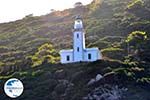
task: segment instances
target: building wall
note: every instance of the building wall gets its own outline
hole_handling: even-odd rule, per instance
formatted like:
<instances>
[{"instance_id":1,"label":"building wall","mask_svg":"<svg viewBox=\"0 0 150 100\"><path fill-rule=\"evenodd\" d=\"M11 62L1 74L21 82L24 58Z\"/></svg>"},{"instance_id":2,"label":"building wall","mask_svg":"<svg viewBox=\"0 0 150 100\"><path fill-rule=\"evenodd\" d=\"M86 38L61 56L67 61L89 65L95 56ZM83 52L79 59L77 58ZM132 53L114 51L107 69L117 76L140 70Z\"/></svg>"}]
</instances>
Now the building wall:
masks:
<instances>
[{"instance_id":1,"label":"building wall","mask_svg":"<svg viewBox=\"0 0 150 100\"><path fill-rule=\"evenodd\" d=\"M101 59L102 57L99 50L94 48L89 48L91 49L85 49L84 56L84 61L95 61ZM89 54L91 57L89 59Z\"/></svg>"},{"instance_id":2,"label":"building wall","mask_svg":"<svg viewBox=\"0 0 150 100\"><path fill-rule=\"evenodd\" d=\"M70 63L74 62L73 59L73 50L61 50L60 53L61 59L61 63ZM69 60L67 62L67 56L69 56Z\"/></svg>"},{"instance_id":3,"label":"building wall","mask_svg":"<svg viewBox=\"0 0 150 100\"><path fill-rule=\"evenodd\" d=\"M83 50L83 54L82 59L76 58L75 60L74 57L75 56L73 50L61 50L60 53L61 59L61 63L70 63L82 61L95 61L103 58L102 57L102 56L98 48L88 48ZM81 56L77 56L79 55L76 53L76 57L79 57ZM69 60L67 60L67 56L69 56ZM89 53L91 56L89 60Z\"/></svg>"},{"instance_id":4,"label":"building wall","mask_svg":"<svg viewBox=\"0 0 150 100\"><path fill-rule=\"evenodd\" d=\"M82 52L85 50L83 50L85 47L84 32L80 31L77 31L72 34L74 35L73 38L74 36L73 41L73 48L74 52L73 50L74 56L73 60L76 62L81 61L83 61L84 57L84 53Z\"/></svg>"}]
</instances>

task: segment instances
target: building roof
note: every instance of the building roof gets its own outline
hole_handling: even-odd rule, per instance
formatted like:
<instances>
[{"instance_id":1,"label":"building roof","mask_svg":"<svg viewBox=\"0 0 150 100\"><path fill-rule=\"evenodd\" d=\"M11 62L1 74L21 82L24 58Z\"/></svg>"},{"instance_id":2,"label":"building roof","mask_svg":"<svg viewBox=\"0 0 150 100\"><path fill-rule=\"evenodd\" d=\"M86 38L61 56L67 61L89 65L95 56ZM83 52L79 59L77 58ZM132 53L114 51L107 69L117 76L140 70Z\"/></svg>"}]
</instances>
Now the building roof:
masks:
<instances>
[{"instance_id":1,"label":"building roof","mask_svg":"<svg viewBox=\"0 0 150 100\"><path fill-rule=\"evenodd\" d=\"M86 48L85 51L92 51L99 50L99 48Z\"/></svg>"},{"instance_id":2,"label":"building roof","mask_svg":"<svg viewBox=\"0 0 150 100\"><path fill-rule=\"evenodd\" d=\"M81 19L83 18L79 15L78 14L75 18L75 20L80 19Z\"/></svg>"},{"instance_id":3,"label":"building roof","mask_svg":"<svg viewBox=\"0 0 150 100\"><path fill-rule=\"evenodd\" d=\"M62 50L60 50L60 53L67 52L73 52L73 49L64 50L66 49Z\"/></svg>"}]
</instances>

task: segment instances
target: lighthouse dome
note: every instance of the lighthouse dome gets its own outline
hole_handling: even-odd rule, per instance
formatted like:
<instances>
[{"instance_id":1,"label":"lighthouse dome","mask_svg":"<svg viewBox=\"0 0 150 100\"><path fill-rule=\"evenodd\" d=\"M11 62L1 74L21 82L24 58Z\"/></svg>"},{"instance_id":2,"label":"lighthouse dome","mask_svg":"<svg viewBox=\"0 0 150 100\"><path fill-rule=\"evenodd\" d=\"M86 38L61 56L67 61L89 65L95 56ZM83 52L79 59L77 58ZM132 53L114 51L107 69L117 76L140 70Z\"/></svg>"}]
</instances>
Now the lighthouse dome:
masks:
<instances>
[{"instance_id":1,"label":"lighthouse dome","mask_svg":"<svg viewBox=\"0 0 150 100\"><path fill-rule=\"evenodd\" d=\"M82 20L79 16L77 17L76 17L74 25L74 29L83 29L83 25Z\"/></svg>"},{"instance_id":2,"label":"lighthouse dome","mask_svg":"<svg viewBox=\"0 0 150 100\"><path fill-rule=\"evenodd\" d=\"M82 29L83 28L83 24L81 20L76 20L74 25L74 29Z\"/></svg>"}]
</instances>

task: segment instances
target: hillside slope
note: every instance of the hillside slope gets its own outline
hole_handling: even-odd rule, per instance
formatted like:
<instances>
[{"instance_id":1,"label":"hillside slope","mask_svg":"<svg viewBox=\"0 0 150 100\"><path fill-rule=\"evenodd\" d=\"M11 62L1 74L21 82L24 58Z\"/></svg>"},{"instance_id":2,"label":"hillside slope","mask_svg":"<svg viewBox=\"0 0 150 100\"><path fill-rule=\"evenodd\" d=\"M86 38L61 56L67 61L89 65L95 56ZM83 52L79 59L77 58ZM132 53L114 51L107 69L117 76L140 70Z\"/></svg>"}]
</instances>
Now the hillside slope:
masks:
<instances>
[{"instance_id":1,"label":"hillside slope","mask_svg":"<svg viewBox=\"0 0 150 100\"><path fill-rule=\"evenodd\" d=\"M0 77L1 82L0 87L0 91L3 91L3 85L6 80L12 77L15 77L19 79L23 82L24 86L24 90L23 95L22 95L18 98L16 100L49 100L99 100L97 99L104 100L149 100L150 90L149 84L145 82L134 82L140 77L137 75L144 73L142 69L137 67L132 67L132 71L122 69L127 68L128 65L115 61L111 61L103 60L102 61L98 61L91 63L87 63L65 64L66 65L58 64L45 64L41 65L36 68L31 69L24 71L19 71L12 74L12 75ZM91 81L92 80L100 74L104 77L103 78L95 82ZM3 93L0 94L0 99L4 100L8 100L9 98ZM133 75L129 76L126 74L131 72L133 73L137 76L135 80L132 76ZM127 73L123 73L121 72L126 71ZM116 67L116 66L120 66L121 67ZM107 94L107 96L103 96ZM117 99L112 99L115 98Z\"/></svg>"},{"instance_id":2,"label":"hillside slope","mask_svg":"<svg viewBox=\"0 0 150 100\"><path fill-rule=\"evenodd\" d=\"M137 0L130 1L130 0L119 1L117 0L110 0L104 1L98 0L94 0L92 3L86 6L71 9L67 9L63 11L56 11L47 15L36 17L30 15L20 20L8 23L4 23L0 24L0 61L6 65L4 66L14 66L16 62L21 62L27 58L27 56L33 55L36 51L39 46L45 43L52 43L57 51L57 52L61 49L71 48L72 44L72 29L74 17L79 14L83 17L85 26L86 33L86 43L88 47L97 46L101 49L108 48L114 45L119 45L123 41L124 41L128 34L134 31L144 31L148 33L150 32L149 6L149 1L145 0L141 3L136 3Z\"/></svg>"},{"instance_id":3,"label":"hillside slope","mask_svg":"<svg viewBox=\"0 0 150 100\"><path fill-rule=\"evenodd\" d=\"M20 20L12 22L0 24L0 91L3 91L3 86L5 81L10 78L15 77L19 79L24 83L25 89L23 95L17 99L20 100L44 100L68 100L96 100L96 98L103 100L149 100L150 86L150 41L150 0L94 0L91 4L77 8L67 9L63 11L56 11L46 15L40 16L35 16L29 15ZM83 17L86 34L86 47L98 47L101 51L103 55L103 60L87 63L83 62L70 64L59 64L59 50L64 49L72 48L72 29L74 17L79 14ZM0 94L0 99L4 100L8 99L4 93ZM32 65L36 63L36 67ZM95 82L96 78L98 81ZM102 78L100 78L102 74Z\"/></svg>"}]
</instances>

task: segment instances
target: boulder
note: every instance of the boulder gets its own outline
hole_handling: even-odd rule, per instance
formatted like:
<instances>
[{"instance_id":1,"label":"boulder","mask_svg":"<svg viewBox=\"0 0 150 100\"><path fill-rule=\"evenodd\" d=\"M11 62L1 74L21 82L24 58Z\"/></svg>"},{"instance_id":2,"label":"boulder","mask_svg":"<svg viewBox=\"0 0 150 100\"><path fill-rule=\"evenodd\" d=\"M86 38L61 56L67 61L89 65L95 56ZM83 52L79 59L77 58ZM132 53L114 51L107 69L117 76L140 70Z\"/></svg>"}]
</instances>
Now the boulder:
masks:
<instances>
[{"instance_id":1,"label":"boulder","mask_svg":"<svg viewBox=\"0 0 150 100\"><path fill-rule=\"evenodd\" d=\"M57 80L51 79L47 82L49 82L48 89L49 87L49 91L53 91L56 86L57 86L58 82Z\"/></svg>"},{"instance_id":2,"label":"boulder","mask_svg":"<svg viewBox=\"0 0 150 100\"><path fill-rule=\"evenodd\" d=\"M59 84L56 86L54 90L57 94L61 95L63 95L61 94L66 95L66 93L68 93L74 85L74 84L71 83L67 80L59 80Z\"/></svg>"},{"instance_id":3,"label":"boulder","mask_svg":"<svg viewBox=\"0 0 150 100\"><path fill-rule=\"evenodd\" d=\"M100 81L103 77L101 74L97 74L96 77L91 79L87 84L88 86L91 85L92 85Z\"/></svg>"},{"instance_id":4,"label":"boulder","mask_svg":"<svg viewBox=\"0 0 150 100\"><path fill-rule=\"evenodd\" d=\"M57 79L64 79L67 74L62 68L61 70L57 70L54 74L54 78Z\"/></svg>"},{"instance_id":5,"label":"boulder","mask_svg":"<svg viewBox=\"0 0 150 100\"><path fill-rule=\"evenodd\" d=\"M71 78L71 82L75 84L80 80L81 80L82 77L83 79L84 72L83 71L79 71L79 72L74 73Z\"/></svg>"},{"instance_id":6,"label":"boulder","mask_svg":"<svg viewBox=\"0 0 150 100\"><path fill-rule=\"evenodd\" d=\"M54 90L57 94L62 95L60 94L64 94L67 87L67 86L68 85L64 84L61 83L57 85Z\"/></svg>"},{"instance_id":7,"label":"boulder","mask_svg":"<svg viewBox=\"0 0 150 100\"><path fill-rule=\"evenodd\" d=\"M95 79L91 79L87 84L88 86L94 84L96 82Z\"/></svg>"},{"instance_id":8,"label":"boulder","mask_svg":"<svg viewBox=\"0 0 150 100\"><path fill-rule=\"evenodd\" d=\"M97 74L97 75L95 79L96 82L103 78L104 77L100 74Z\"/></svg>"}]
</instances>

